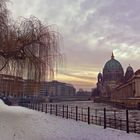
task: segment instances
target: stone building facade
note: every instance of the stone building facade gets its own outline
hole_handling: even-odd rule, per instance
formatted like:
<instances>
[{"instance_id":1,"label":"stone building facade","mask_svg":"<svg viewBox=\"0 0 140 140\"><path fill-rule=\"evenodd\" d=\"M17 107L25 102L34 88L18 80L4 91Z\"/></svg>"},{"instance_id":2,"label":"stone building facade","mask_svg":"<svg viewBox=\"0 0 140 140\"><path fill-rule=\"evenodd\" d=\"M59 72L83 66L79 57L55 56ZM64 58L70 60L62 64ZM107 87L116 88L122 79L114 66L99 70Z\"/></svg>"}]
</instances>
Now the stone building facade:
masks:
<instances>
[{"instance_id":1,"label":"stone building facade","mask_svg":"<svg viewBox=\"0 0 140 140\"><path fill-rule=\"evenodd\" d=\"M23 96L23 79L20 77L8 75L2 74L0 74L0 95L8 96L12 96L16 97L19 96Z\"/></svg>"},{"instance_id":2,"label":"stone building facade","mask_svg":"<svg viewBox=\"0 0 140 140\"><path fill-rule=\"evenodd\" d=\"M74 96L76 93L76 89L72 86L74 85L69 84L56 81L50 81L52 82L48 82L46 88L46 94L49 96Z\"/></svg>"}]
</instances>

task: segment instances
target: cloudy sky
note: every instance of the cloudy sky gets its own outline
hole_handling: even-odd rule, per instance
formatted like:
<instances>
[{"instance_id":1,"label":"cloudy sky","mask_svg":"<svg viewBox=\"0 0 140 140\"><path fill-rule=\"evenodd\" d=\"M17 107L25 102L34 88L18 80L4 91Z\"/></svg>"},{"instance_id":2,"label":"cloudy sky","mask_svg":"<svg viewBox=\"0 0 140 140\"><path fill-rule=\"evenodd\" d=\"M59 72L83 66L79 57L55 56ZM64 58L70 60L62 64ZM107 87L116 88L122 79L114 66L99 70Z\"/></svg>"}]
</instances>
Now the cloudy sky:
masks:
<instances>
[{"instance_id":1,"label":"cloudy sky","mask_svg":"<svg viewBox=\"0 0 140 140\"><path fill-rule=\"evenodd\" d=\"M129 64L136 70L140 67L139 58L140 60L140 0L11 0L9 7L12 12L13 17L16 18L21 17L19 16L29 17L33 15L40 19L47 24L52 24L57 25L57 27L62 36L61 51L65 59L65 63L63 67L59 68L59 72L55 79L66 82L74 84L77 89L82 88L88 90L96 86L96 77L98 72L102 72L102 69L106 61L109 60L112 52L113 51L116 59L120 61L124 69L124 71Z\"/></svg>"}]
</instances>

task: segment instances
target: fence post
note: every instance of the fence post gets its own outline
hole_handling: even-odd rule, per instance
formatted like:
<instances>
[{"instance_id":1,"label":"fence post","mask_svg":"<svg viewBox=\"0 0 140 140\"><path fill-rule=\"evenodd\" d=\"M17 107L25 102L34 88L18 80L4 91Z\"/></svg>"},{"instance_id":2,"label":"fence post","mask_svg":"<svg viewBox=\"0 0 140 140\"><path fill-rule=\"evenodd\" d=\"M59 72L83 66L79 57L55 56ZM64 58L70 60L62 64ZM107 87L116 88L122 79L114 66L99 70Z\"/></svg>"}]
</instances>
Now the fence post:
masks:
<instances>
[{"instance_id":1,"label":"fence post","mask_svg":"<svg viewBox=\"0 0 140 140\"><path fill-rule=\"evenodd\" d=\"M81 110L82 120L83 122L83 108L81 108Z\"/></svg>"},{"instance_id":2,"label":"fence post","mask_svg":"<svg viewBox=\"0 0 140 140\"><path fill-rule=\"evenodd\" d=\"M114 110L114 116L115 126L115 130L116 128L116 110Z\"/></svg>"},{"instance_id":3,"label":"fence post","mask_svg":"<svg viewBox=\"0 0 140 140\"><path fill-rule=\"evenodd\" d=\"M129 113L128 115L128 110L126 110L126 130L128 134L129 132L129 115L128 117Z\"/></svg>"},{"instance_id":4,"label":"fence post","mask_svg":"<svg viewBox=\"0 0 140 140\"><path fill-rule=\"evenodd\" d=\"M57 115L57 103L56 105L56 117Z\"/></svg>"},{"instance_id":5,"label":"fence post","mask_svg":"<svg viewBox=\"0 0 140 140\"><path fill-rule=\"evenodd\" d=\"M38 111L40 111L40 104L38 102Z\"/></svg>"},{"instance_id":6,"label":"fence post","mask_svg":"<svg viewBox=\"0 0 140 140\"><path fill-rule=\"evenodd\" d=\"M63 107L63 116L62 116L64 119L64 104Z\"/></svg>"},{"instance_id":7,"label":"fence post","mask_svg":"<svg viewBox=\"0 0 140 140\"><path fill-rule=\"evenodd\" d=\"M50 104L50 114L52 114L52 104Z\"/></svg>"},{"instance_id":8,"label":"fence post","mask_svg":"<svg viewBox=\"0 0 140 140\"><path fill-rule=\"evenodd\" d=\"M106 108L104 108L104 129L106 129Z\"/></svg>"},{"instance_id":9,"label":"fence post","mask_svg":"<svg viewBox=\"0 0 140 140\"><path fill-rule=\"evenodd\" d=\"M96 123L97 126L97 109L95 109L95 113Z\"/></svg>"},{"instance_id":10,"label":"fence post","mask_svg":"<svg viewBox=\"0 0 140 140\"><path fill-rule=\"evenodd\" d=\"M78 107L76 105L76 121L78 121Z\"/></svg>"},{"instance_id":11,"label":"fence post","mask_svg":"<svg viewBox=\"0 0 140 140\"><path fill-rule=\"evenodd\" d=\"M68 118L68 106L67 104L66 115L67 120Z\"/></svg>"},{"instance_id":12,"label":"fence post","mask_svg":"<svg viewBox=\"0 0 140 140\"><path fill-rule=\"evenodd\" d=\"M45 113L47 113L47 105L46 103L46 108Z\"/></svg>"},{"instance_id":13,"label":"fence post","mask_svg":"<svg viewBox=\"0 0 140 140\"><path fill-rule=\"evenodd\" d=\"M43 102L42 105L41 111L43 112Z\"/></svg>"},{"instance_id":14,"label":"fence post","mask_svg":"<svg viewBox=\"0 0 140 140\"><path fill-rule=\"evenodd\" d=\"M35 105L34 108L36 111L36 103L33 104Z\"/></svg>"},{"instance_id":15,"label":"fence post","mask_svg":"<svg viewBox=\"0 0 140 140\"><path fill-rule=\"evenodd\" d=\"M122 120L120 118L120 130L122 130Z\"/></svg>"},{"instance_id":16,"label":"fence post","mask_svg":"<svg viewBox=\"0 0 140 140\"><path fill-rule=\"evenodd\" d=\"M34 111L34 103L32 103L32 108Z\"/></svg>"},{"instance_id":17,"label":"fence post","mask_svg":"<svg viewBox=\"0 0 140 140\"><path fill-rule=\"evenodd\" d=\"M36 104L36 111L37 109L37 102Z\"/></svg>"},{"instance_id":18,"label":"fence post","mask_svg":"<svg viewBox=\"0 0 140 140\"><path fill-rule=\"evenodd\" d=\"M30 110L30 104L29 102L28 107Z\"/></svg>"},{"instance_id":19,"label":"fence post","mask_svg":"<svg viewBox=\"0 0 140 140\"><path fill-rule=\"evenodd\" d=\"M90 107L88 107L88 124L90 124Z\"/></svg>"},{"instance_id":20,"label":"fence post","mask_svg":"<svg viewBox=\"0 0 140 140\"><path fill-rule=\"evenodd\" d=\"M33 109L33 103L31 103L31 109Z\"/></svg>"},{"instance_id":21,"label":"fence post","mask_svg":"<svg viewBox=\"0 0 140 140\"><path fill-rule=\"evenodd\" d=\"M27 103L27 108L29 108L29 103Z\"/></svg>"},{"instance_id":22,"label":"fence post","mask_svg":"<svg viewBox=\"0 0 140 140\"><path fill-rule=\"evenodd\" d=\"M33 103L34 105L34 111L35 109L35 103Z\"/></svg>"},{"instance_id":23,"label":"fence post","mask_svg":"<svg viewBox=\"0 0 140 140\"><path fill-rule=\"evenodd\" d=\"M134 133L136 133L136 122L134 122Z\"/></svg>"}]
</instances>

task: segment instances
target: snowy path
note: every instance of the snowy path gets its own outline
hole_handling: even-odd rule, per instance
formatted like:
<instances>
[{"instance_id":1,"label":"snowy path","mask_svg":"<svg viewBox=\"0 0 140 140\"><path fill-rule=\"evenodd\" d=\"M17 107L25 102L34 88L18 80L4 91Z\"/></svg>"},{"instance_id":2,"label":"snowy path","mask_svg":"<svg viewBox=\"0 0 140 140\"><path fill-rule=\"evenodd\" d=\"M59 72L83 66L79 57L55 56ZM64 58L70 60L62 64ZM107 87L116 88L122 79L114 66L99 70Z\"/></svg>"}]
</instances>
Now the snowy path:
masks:
<instances>
[{"instance_id":1,"label":"snowy path","mask_svg":"<svg viewBox=\"0 0 140 140\"><path fill-rule=\"evenodd\" d=\"M136 134L127 134L126 132L117 130L109 129L104 130L102 127L93 125L89 125L85 123L81 122L76 122L73 120L68 120L53 116L51 116L48 114L30 110L25 108L19 107L11 107L4 105L4 104L0 99L0 140L113 140L140 140L140 135Z\"/></svg>"}]
</instances>

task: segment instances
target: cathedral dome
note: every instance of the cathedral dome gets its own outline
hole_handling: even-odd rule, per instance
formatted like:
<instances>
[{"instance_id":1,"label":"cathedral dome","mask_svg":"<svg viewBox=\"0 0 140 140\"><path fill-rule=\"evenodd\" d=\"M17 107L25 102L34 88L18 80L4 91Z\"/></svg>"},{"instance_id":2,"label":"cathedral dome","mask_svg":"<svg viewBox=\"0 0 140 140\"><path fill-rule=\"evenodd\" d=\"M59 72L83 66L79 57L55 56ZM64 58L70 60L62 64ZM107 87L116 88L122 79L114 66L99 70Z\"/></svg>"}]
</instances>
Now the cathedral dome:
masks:
<instances>
[{"instance_id":1,"label":"cathedral dome","mask_svg":"<svg viewBox=\"0 0 140 140\"><path fill-rule=\"evenodd\" d=\"M101 73L99 73L98 76L98 82L102 82L103 77Z\"/></svg>"},{"instance_id":2,"label":"cathedral dome","mask_svg":"<svg viewBox=\"0 0 140 140\"><path fill-rule=\"evenodd\" d=\"M132 77L134 74L133 68L129 65L127 68L125 75L125 81L129 80L131 77L132 79Z\"/></svg>"},{"instance_id":3,"label":"cathedral dome","mask_svg":"<svg viewBox=\"0 0 140 140\"><path fill-rule=\"evenodd\" d=\"M130 65L128 66L126 71L134 72L132 67Z\"/></svg>"},{"instance_id":4,"label":"cathedral dome","mask_svg":"<svg viewBox=\"0 0 140 140\"><path fill-rule=\"evenodd\" d=\"M118 61L115 59L114 58L113 52L111 58L109 61L107 61L103 69L103 80L106 81L110 81L121 82L123 80L124 72L122 66L119 61Z\"/></svg>"}]
</instances>

